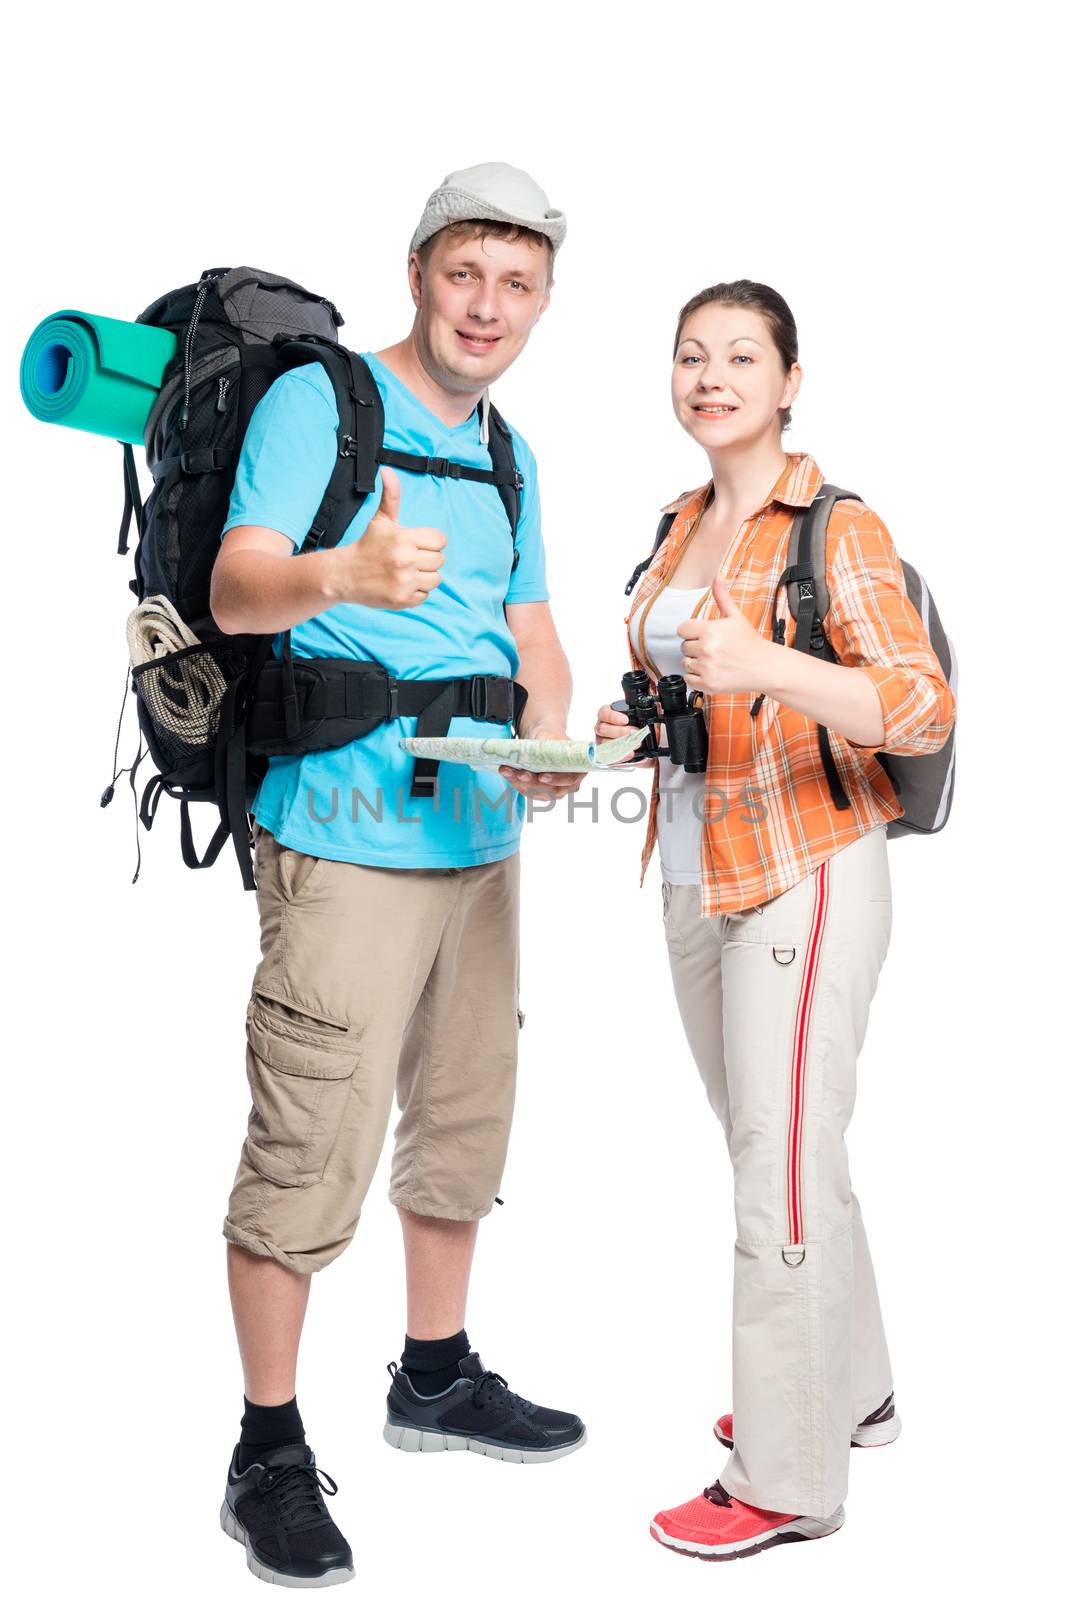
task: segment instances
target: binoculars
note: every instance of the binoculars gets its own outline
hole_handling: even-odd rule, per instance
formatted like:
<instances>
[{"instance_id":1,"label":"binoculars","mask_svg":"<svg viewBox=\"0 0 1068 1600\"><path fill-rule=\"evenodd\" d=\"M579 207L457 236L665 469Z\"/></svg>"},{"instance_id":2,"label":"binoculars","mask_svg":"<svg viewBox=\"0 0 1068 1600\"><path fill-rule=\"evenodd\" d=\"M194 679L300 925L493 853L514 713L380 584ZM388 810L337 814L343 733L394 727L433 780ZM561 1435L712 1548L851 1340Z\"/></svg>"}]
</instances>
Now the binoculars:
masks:
<instances>
[{"instance_id":1,"label":"binoculars","mask_svg":"<svg viewBox=\"0 0 1068 1600\"><path fill-rule=\"evenodd\" d=\"M640 669L624 673L622 680L624 700L612 703L612 709L624 712L632 725L649 727L647 737L630 758L634 763L650 757L666 757L690 773L702 773L707 769L708 733L703 710L703 697L699 691L687 692L684 678L678 674L670 674L659 679L654 693L647 673ZM664 749L658 745L657 725L663 723L668 743Z\"/></svg>"}]
</instances>

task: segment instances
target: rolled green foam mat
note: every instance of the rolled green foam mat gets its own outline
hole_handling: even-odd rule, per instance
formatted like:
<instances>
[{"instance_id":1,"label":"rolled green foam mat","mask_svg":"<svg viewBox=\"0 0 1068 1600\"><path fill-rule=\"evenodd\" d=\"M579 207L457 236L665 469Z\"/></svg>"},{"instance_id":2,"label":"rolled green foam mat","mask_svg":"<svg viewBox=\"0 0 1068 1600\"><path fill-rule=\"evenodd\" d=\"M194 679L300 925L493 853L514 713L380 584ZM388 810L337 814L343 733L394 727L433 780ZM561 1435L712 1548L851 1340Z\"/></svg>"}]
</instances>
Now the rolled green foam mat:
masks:
<instances>
[{"instance_id":1,"label":"rolled green foam mat","mask_svg":"<svg viewBox=\"0 0 1068 1600\"><path fill-rule=\"evenodd\" d=\"M163 372L179 347L175 335L164 329L65 309L43 320L28 339L20 366L20 389L27 408L37 419L106 436L130 444L142 444L147 417L161 386Z\"/></svg>"}]
</instances>

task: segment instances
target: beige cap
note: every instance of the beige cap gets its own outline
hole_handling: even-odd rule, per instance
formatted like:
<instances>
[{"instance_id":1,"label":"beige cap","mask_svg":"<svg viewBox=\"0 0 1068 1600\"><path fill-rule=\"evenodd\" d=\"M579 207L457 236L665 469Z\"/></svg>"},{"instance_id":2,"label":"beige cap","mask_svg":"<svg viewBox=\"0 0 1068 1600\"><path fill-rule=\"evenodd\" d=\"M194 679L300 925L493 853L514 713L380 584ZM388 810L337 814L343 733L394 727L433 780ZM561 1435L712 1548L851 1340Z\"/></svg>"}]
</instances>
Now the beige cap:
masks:
<instances>
[{"instance_id":1,"label":"beige cap","mask_svg":"<svg viewBox=\"0 0 1068 1600\"><path fill-rule=\"evenodd\" d=\"M504 163L489 162L450 173L428 199L408 251L415 251L431 236L450 223L469 220L486 220L512 223L543 233L556 251L562 246L566 231L565 214L551 206L545 193L526 172Z\"/></svg>"}]
</instances>

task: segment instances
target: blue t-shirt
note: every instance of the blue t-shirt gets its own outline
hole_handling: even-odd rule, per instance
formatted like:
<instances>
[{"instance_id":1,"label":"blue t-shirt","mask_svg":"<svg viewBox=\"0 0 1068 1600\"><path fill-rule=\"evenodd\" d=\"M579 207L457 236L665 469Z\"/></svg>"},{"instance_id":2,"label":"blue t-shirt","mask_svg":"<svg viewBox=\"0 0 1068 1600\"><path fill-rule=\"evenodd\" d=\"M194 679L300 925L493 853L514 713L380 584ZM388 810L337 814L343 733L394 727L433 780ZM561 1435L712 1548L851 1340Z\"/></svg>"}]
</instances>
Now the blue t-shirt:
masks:
<instances>
[{"instance_id":1,"label":"blue t-shirt","mask_svg":"<svg viewBox=\"0 0 1068 1600\"><path fill-rule=\"evenodd\" d=\"M516 542L520 560L513 574L511 527L496 486L399 471L401 524L437 527L447 538L440 584L415 608L388 610L343 602L291 629L293 654L378 660L391 674L408 678L515 674L520 658L505 618L504 604L547 600L536 463L525 441L513 431L516 462L525 479ZM409 796L415 758L401 751L398 740L415 734L416 717L385 720L371 733L340 748L272 759L252 805L255 818L286 846L321 857L394 868L459 867L501 860L519 848L525 801L498 774L442 762L436 801ZM299 549L319 506L336 458L338 413L330 380L320 363L311 363L280 376L255 409L246 431L224 532L244 524L279 530ZM372 353L365 355L385 405L385 446L401 451L489 468L489 447L481 443L478 410L459 426L449 427L424 406ZM381 499L381 473L375 488L345 531L343 546L361 537ZM508 726L454 717L451 736L507 737Z\"/></svg>"}]
</instances>

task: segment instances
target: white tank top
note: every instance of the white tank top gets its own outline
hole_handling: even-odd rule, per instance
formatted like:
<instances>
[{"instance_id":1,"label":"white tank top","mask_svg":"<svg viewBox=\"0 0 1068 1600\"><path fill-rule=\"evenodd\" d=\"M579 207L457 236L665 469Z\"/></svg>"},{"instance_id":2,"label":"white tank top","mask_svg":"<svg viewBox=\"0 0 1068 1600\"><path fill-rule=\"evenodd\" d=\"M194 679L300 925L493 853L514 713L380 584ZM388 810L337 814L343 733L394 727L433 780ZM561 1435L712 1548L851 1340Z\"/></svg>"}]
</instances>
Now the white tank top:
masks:
<instances>
[{"instance_id":1,"label":"white tank top","mask_svg":"<svg viewBox=\"0 0 1068 1600\"><path fill-rule=\"evenodd\" d=\"M691 774L666 758L660 758L658 840L663 881L677 885L699 884L704 822L705 773ZM631 625L631 640L638 652L638 630L644 615L645 659L657 668L654 679L682 671L682 642L676 631L681 622L690 618L709 588L681 589L668 586L661 589L647 608L635 612Z\"/></svg>"}]
</instances>

